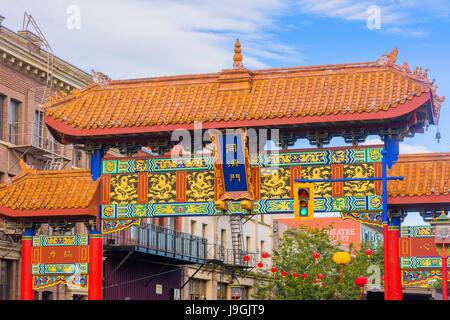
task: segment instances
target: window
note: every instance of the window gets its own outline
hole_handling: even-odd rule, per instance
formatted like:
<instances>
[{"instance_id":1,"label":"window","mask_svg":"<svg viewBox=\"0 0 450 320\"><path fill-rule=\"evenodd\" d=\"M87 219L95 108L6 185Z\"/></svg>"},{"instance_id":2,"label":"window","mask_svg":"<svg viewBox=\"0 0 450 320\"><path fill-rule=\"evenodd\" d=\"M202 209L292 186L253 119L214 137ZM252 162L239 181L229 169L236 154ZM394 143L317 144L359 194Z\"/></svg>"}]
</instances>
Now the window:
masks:
<instances>
[{"instance_id":1,"label":"window","mask_svg":"<svg viewBox=\"0 0 450 320\"><path fill-rule=\"evenodd\" d=\"M266 250L265 246L265 242L266 241L262 240L260 242L260 247L261 253L265 252Z\"/></svg>"},{"instance_id":2,"label":"window","mask_svg":"<svg viewBox=\"0 0 450 320\"><path fill-rule=\"evenodd\" d=\"M78 169L79 165L79 160L80 160L78 156L81 155L79 150L77 150L74 146L72 149L72 167L77 167Z\"/></svg>"},{"instance_id":3,"label":"window","mask_svg":"<svg viewBox=\"0 0 450 320\"><path fill-rule=\"evenodd\" d=\"M203 238L207 238L208 234L208 224L203 223L202 226L202 236Z\"/></svg>"},{"instance_id":4,"label":"window","mask_svg":"<svg viewBox=\"0 0 450 320\"><path fill-rule=\"evenodd\" d=\"M189 296L190 300L202 300L206 299L206 280L196 279L191 279L189 282Z\"/></svg>"},{"instance_id":5,"label":"window","mask_svg":"<svg viewBox=\"0 0 450 320\"><path fill-rule=\"evenodd\" d=\"M39 110L35 110L34 130L33 134L34 134L33 140L34 146L38 147L42 147L43 143L43 132L44 116L43 111Z\"/></svg>"},{"instance_id":6,"label":"window","mask_svg":"<svg viewBox=\"0 0 450 320\"><path fill-rule=\"evenodd\" d=\"M10 104L9 126L9 142L13 144L17 144L18 142L18 122L19 106L19 102L15 100L11 99Z\"/></svg>"},{"instance_id":7,"label":"window","mask_svg":"<svg viewBox=\"0 0 450 320\"><path fill-rule=\"evenodd\" d=\"M227 298L227 285L226 283L218 282L217 285L217 300L226 300Z\"/></svg>"},{"instance_id":8,"label":"window","mask_svg":"<svg viewBox=\"0 0 450 320\"><path fill-rule=\"evenodd\" d=\"M226 229L221 229L221 236L220 243L223 248L225 248L226 244Z\"/></svg>"},{"instance_id":9,"label":"window","mask_svg":"<svg viewBox=\"0 0 450 320\"><path fill-rule=\"evenodd\" d=\"M175 217L167 217L167 228L171 230L175 230Z\"/></svg>"},{"instance_id":10,"label":"window","mask_svg":"<svg viewBox=\"0 0 450 320\"><path fill-rule=\"evenodd\" d=\"M11 273L11 266L12 262L13 261L9 260L4 259L6 260L0 260L0 296L1 300L8 300L9 298L9 293Z\"/></svg>"},{"instance_id":11,"label":"window","mask_svg":"<svg viewBox=\"0 0 450 320\"><path fill-rule=\"evenodd\" d=\"M50 151L54 153L58 153L58 144L57 142L53 137L52 135L50 138Z\"/></svg>"},{"instance_id":12,"label":"window","mask_svg":"<svg viewBox=\"0 0 450 320\"><path fill-rule=\"evenodd\" d=\"M197 227L196 223L197 225L196 221L192 220L191 221L191 232L189 232L193 235L197 234L196 233L196 229Z\"/></svg>"},{"instance_id":13,"label":"window","mask_svg":"<svg viewBox=\"0 0 450 320\"><path fill-rule=\"evenodd\" d=\"M49 291L46 291L42 292L42 300L53 300L53 293Z\"/></svg>"},{"instance_id":14,"label":"window","mask_svg":"<svg viewBox=\"0 0 450 320\"><path fill-rule=\"evenodd\" d=\"M3 140L3 126L4 114L3 109L4 111L4 106L5 96L1 95L0 95L0 140Z\"/></svg>"},{"instance_id":15,"label":"window","mask_svg":"<svg viewBox=\"0 0 450 320\"><path fill-rule=\"evenodd\" d=\"M252 251L251 250L251 238L250 236L246 236L246 245L245 250L248 252Z\"/></svg>"}]
</instances>

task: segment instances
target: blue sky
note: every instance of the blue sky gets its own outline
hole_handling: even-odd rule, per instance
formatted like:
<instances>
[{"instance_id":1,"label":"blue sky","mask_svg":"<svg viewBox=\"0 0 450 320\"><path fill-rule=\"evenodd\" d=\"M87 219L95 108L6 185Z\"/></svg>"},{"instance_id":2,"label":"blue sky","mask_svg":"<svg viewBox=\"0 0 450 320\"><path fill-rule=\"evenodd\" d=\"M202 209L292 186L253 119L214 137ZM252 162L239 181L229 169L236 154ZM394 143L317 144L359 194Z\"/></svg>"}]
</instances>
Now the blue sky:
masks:
<instances>
[{"instance_id":1,"label":"blue sky","mask_svg":"<svg viewBox=\"0 0 450 320\"><path fill-rule=\"evenodd\" d=\"M436 80L438 95L450 98L450 2L445 0L420 1L416 0L380 1L335 0L331 1L315 0L282 1L276 0L232 0L220 1L206 0L186 1L164 0L153 1L139 0L88 0L3 1L0 12L5 18L3 25L14 31L21 30L24 11L31 13L50 44L55 55L90 73L92 69L106 74L113 79L119 79L195 73L214 72L231 67L235 38L240 37L244 66L251 69L302 66L354 62L374 61L398 47L397 64L407 62L412 70L417 66L429 69L428 77ZM427 132L405 140L401 145L401 153L422 152L450 152L450 113L447 100L443 103L439 128L442 138L439 144L434 138L438 127L432 125ZM379 29L369 28L374 16L374 8L379 10ZM405 223L420 224L421 220L408 218ZM377 142L377 137L371 137L368 143ZM333 145L342 143L334 140Z\"/></svg>"}]
</instances>

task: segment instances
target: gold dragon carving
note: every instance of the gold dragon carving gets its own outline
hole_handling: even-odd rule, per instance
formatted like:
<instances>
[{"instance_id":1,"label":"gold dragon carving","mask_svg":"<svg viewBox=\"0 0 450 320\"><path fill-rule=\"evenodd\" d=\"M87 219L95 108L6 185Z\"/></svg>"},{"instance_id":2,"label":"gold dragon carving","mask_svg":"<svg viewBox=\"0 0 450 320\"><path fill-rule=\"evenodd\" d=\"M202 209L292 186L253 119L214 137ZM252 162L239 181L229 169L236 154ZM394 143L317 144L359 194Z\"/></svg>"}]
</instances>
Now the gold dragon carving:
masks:
<instances>
[{"instance_id":1,"label":"gold dragon carving","mask_svg":"<svg viewBox=\"0 0 450 320\"><path fill-rule=\"evenodd\" d=\"M186 201L190 202L191 201L195 202L202 201L214 201L214 176L211 172L207 172L194 171L186 173Z\"/></svg>"},{"instance_id":2,"label":"gold dragon carving","mask_svg":"<svg viewBox=\"0 0 450 320\"><path fill-rule=\"evenodd\" d=\"M148 181L149 181L148 188L148 198L149 202L159 203L174 202L176 201L176 172L165 172L163 173L155 173L149 174Z\"/></svg>"},{"instance_id":3,"label":"gold dragon carving","mask_svg":"<svg viewBox=\"0 0 450 320\"><path fill-rule=\"evenodd\" d=\"M374 195L374 182L370 181L347 181L343 183L343 188L344 196L363 196ZM360 164L350 164L344 165L343 176L345 178L357 178L374 177L374 165L367 163L362 163Z\"/></svg>"},{"instance_id":4,"label":"gold dragon carving","mask_svg":"<svg viewBox=\"0 0 450 320\"><path fill-rule=\"evenodd\" d=\"M260 181L260 191L261 199L281 199L290 198L290 169L281 167L279 168L261 168Z\"/></svg>"},{"instance_id":5,"label":"gold dragon carving","mask_svg":"<svg viewBox=\"0 0 450 320\"><path fill-rule=\"evenodd\" d=\"M110 188L110 194L111 204L121 205L122 204L136 203L138 197L137 192L138 180L136 174L119 174L115 175L111 175Z\"/></svg>"}]
</instances>

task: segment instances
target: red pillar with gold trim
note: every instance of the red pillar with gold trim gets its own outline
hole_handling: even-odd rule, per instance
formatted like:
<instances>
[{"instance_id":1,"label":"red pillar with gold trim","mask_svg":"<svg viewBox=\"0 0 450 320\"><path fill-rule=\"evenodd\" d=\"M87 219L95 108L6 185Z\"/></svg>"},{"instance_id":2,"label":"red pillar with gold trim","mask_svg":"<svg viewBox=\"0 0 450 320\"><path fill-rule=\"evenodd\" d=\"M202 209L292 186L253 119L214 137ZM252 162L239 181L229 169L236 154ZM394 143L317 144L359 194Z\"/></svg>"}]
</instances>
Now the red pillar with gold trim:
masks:
<instances>
[{"instance_id":1,"label":"red pillar with gold trim","mask_svg":"<svg viewBox=\"0 0 450 320\"><path fill-rule=\"evenodd\" d=\"M97 221L95 226L91 226L89 230L89 266L88 289L88 300L102 300L103 268L103 249L101 227L102 229L101 212L101 207L99 207ZM93 180L96 181L101 178L102 166L102 160L104 156L104 152L103 147L99 149L95 149L91 157L91 175ZM102 203L102 190L100 185L99 203Z\"/></svg>"},{"instance_id":2,"label":"red pillar with gold trim","mask_svg":"<svg viewBox=\"0 0 450 320\"><path fill-rule=\"evenodd\" d=\"M21 300L34 300L33 282L33 278L31 270L32 239L35 233L34 227L27 228L24 233L22 239L22 246L21 269Z\"/></svg>"},{"instance_id":3,"label":"red pillar with gold trim","mask_svg":"<svg viewBox=\"0 0 450 320\"><path fill-rule=\"evenodd\" d=\"M103 260L102 262L103 253L102 234L95 230L91 230L89 234L89 261L88 296L88 300L102 300L102 278L103 274L102 270Z\"/></svg>"},{"instance_id":4,"label":"red pillar with gold trim","mask_svg":"<svg viewBox=\"0 0 450 320\"><path fill-rule=\"evenodd\" d=\"M388 266L387 267L389 271L388 276L388 294L389 300L402 300L402 290L401 271L400 267L399 246L400 221L400 217L391 217L389 224L388 222L387 231L388 236L387 243L387 253L389 258L387 262Z\"/></svg>"}]
</instances>

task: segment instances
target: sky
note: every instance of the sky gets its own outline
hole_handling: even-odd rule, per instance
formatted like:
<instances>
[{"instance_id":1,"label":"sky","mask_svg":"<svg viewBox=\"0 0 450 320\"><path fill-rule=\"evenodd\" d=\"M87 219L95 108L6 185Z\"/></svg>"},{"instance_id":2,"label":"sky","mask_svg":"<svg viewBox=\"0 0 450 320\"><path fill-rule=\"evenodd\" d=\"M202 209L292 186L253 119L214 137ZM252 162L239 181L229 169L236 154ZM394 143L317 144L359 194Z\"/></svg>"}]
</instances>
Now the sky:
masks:
<instances>
[{"instance_id":1,"label":"sky","mask_svg":"<svg viewBox=\"0 0 450 320\"><path fill-rule=\"evenodd\" d=\"M114 80L172 75L215 72L231 68L235 39L240 38L244 66L249 69L258 69L374 61L398 47L397 64L408 63L412 70L417 66L429 69L428 77L435 80L438 95L450 98L450 0L375 0L371 1L361 0L228 0L224 1L204 0L185 1L169 0L45 0L38 1L12 0L0 0L0 15L6 17L2 24L13 31L22 30L25 11L33 16L55 55L89 73L93 70L107 75ZM430 126L426 132L404 140L400 146L400 153L450 152L450 112L447 99L442 106L439 126ZM424 224L418 216L410 214L405 221L405 225ZM380 143L379 137L373 135L365 144ZM344 145L342 140L336 139L329 146ZM435 138L437 130L442 138L438 143Z\"/></svg>"}]
</instances>

